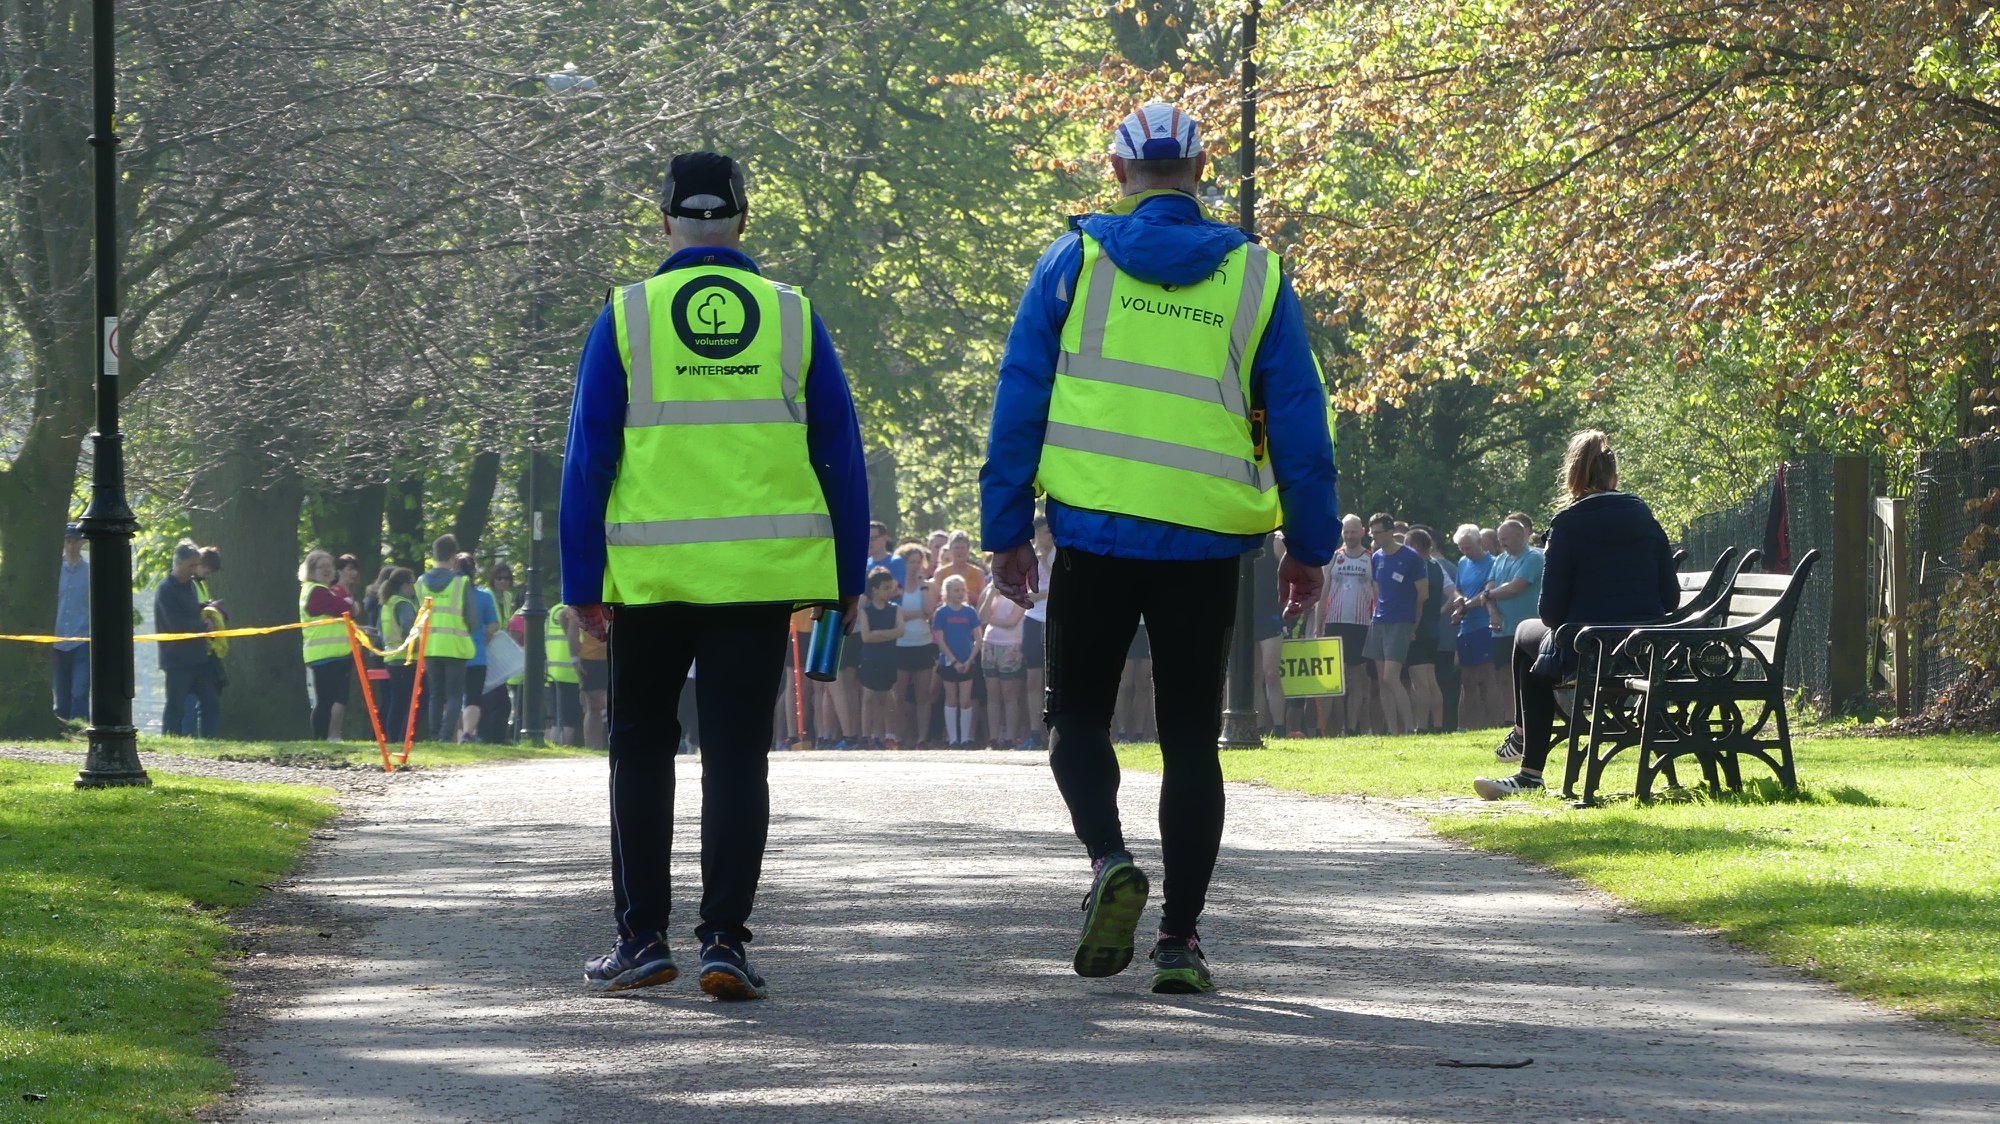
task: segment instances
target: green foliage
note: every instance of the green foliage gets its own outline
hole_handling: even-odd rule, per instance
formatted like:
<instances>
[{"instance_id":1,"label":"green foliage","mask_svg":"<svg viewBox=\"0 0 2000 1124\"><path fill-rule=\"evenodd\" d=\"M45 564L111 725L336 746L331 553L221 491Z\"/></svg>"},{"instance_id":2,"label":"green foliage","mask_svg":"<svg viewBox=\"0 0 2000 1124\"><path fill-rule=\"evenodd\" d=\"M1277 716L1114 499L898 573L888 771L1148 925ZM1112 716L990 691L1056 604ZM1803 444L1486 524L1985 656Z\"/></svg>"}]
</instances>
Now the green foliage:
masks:
<instances>
[{"instance_id":1,"label":"green foliage","mask_svg":"<svg viewBox=\"0 0 2000 1124\"><path fill-rule=\"evenodd\" d=\"M151 788L75 790L73 768L0 761L0 844L9 859L0 869L0 1071L8 1075L5 1096L20 1119L117 1122L185 1119L231 1085L230 1071L216 1056L213 1035L222 1018L228 989L213 965L229 944L223 912L253 900L260 887L290 870L313 829L335 814L324 790L161 776ZM18 1098L32 1091L49 1099L25 1108Z\"/></svg>"}]
</instances>

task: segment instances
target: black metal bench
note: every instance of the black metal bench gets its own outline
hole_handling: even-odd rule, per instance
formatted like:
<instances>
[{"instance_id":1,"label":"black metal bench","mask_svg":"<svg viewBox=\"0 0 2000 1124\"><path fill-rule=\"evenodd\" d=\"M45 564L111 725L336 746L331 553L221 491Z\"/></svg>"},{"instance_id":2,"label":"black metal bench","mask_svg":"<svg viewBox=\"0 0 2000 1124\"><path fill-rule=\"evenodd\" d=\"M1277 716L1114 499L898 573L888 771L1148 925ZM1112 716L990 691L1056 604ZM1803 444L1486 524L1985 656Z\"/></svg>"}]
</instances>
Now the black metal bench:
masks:
<instances>
[{"instance_id":1,"label":"black metal bench","mask_svg":"<svg viewBox=\"0 0 2000 1124\"><path fill-rule=\"evenodd\" d=\"M1578 673L1558 690L1557 722L1551 744L1568 743L1562 795L1575 800L1577 780L1586 779L1585 802L1593 798L1606 764L1620 752L1640 742L1640 695L1625 689L1624 680L1641 672L1634 660L1610 657L1610 652L1639 625L1566 626L1558 631L1558 641L1578 653ZM1732 546L1724 550L1710 571L1680 573L1681 603L1675 613L1644 625L1690 625L1718 623L1727 609L1727 598L1739 573L1762 557L1755 549L1744 555ZM1665 766L1670 783L1677 783L1670 761ZM1685 558L1685 551L1676 553L1676 564Z\"/></svg>"},{"instance_id":2,"label":"black metal bench","mask_svg":"<svg viewBox=\"0 0 2000 1124\"><path fill-rule=\"evenodd\" d=\"M1796 791L1796 773L1789 731L1784 674L1793 621L1807 580L1819 556L1813 550L1800 559L1790 576L1755 573L1739 568L1723 598L1697 621L1632 628L1602 663L1596 677L1600 697L1609 678L1636 709L1639 761L1635 791L1641 800L1650 798L1653 781L1683 756L1696 759L1711 790L1741 790L1741 756L1752 756L1770 767L1785 790ZM1593 760L1582 799L1591 801L1602 763Z\"/></svg>"}]
</instances>

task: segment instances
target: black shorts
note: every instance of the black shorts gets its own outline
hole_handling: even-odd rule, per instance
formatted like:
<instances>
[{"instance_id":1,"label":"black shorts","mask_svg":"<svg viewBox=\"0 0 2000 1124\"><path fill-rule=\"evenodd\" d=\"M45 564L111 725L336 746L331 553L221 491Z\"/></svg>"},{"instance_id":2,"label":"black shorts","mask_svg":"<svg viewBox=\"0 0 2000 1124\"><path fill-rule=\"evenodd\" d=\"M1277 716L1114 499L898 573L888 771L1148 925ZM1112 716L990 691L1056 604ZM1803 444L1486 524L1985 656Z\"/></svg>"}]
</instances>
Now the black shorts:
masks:
<instances>
[{"instance_id":1,"label":"black shorts","mask_svg":"<svg viewBox=\"0 0 2000 1124\"><path fill-rule=\"evenodd\" d=\"M1045 623L1029 617L1023 619L1023 651L1024 669L1030 671L1045 669L1046 657Z\"/></svg>"},{"instance_id":2,"label":"black shorts","mask_svg":"<svg viewBox=\"0 0 2000 1124\"><path fill-rule=\"evenodd\" d=\"M582 659L579 663L580 686L583 691L604 691L609 689L609 679L608 660Z\"/></svg>"},{"instance_id":3,"label":"black shorts","mask_svg":"<svg viewBox=\"0 0 2000 1124\"><path fill-rule=\"evenodd\" d=\"M1405 668L1417 666L1436 666L1438 654L1435 639L1434 629L1429 633L1430 639L1421 634L1413 638L1407 650L1403 664Z\"/></svg>"},{"instance_id":4,"label":"black shorts","mask_svg":"<svg viewBox=\"0 0 2000 1124\"><path fill-rule=\"evenodd\" d=\"M973 669L962 672L958 671L955 667L949 664L940 664L937 669L940 680L946 683L961 683L970 681L973 677Z\"/></svg>"},{"instance_id":5,"label":"black shorts","mask_svg":"<svg viewBox=\"0 0 2000 1124\"><path fill-rule=\"evenodd\" d=\"M843 643L840 662L840 667L844 669L856 669L860 667L862 662L862 651L864 643L858 634L850 633L843 637Z\"/></svg>"},{"instance_id":6,"label":"black shorts","mask_svg":"<svg viewBox=\"0 0 2000 1124\"><path fill-rule=\"evenodd\" d=\"M1341 638L1343 645L1343 663L1350 666L1369 662L1364 655L1369 626L1360 624L1330 624L1325 626L1323 635Z\"/></svg>"},{"instance_id":7,"label":"black shorts","mask_svg":"<svg viewBox=\"0 0 2000 1124\"><path fill-rule=\"evenodd\" d=\"M466 672L466 691L465 698L467 702L476 705L485 693L485 678L487 667L483 665L468 665Z\"/></svg>"},{"instance_id":8,"label":"black shorts","mask_svg":"<svg viewBox=\"0 0 2000 1124\"><path fill-rule=\"evenodd\" d=\"M897 665L892 653L877 655L871 651L863 660L859 668L859 678L864 688L871 691L884 692L894 689L897 678Z\"/></svg>"},{"instance_id":9,"label":"black shorts","mask_svg":"<svg viewBox=\"0 0 2000 1124\"><path fill-rule=\"evenodd\" d=\"M936 663L936 644L925 644L920 646L897 646L896 651L896 666L899 672L922 672Z\"/></svg>"}]
</instances>

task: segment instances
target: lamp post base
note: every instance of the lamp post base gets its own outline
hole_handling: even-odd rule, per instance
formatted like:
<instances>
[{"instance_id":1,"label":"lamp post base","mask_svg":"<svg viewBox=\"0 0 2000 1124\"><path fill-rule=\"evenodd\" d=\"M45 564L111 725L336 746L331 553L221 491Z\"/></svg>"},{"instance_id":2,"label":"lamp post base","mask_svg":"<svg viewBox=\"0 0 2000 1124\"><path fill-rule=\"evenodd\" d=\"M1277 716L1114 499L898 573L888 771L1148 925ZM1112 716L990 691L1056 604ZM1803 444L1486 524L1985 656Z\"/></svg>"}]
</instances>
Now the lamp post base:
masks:
<instances>
[{"instance_id":1,"label":"lamp post base","mask_svg":"<svg viewBox=\"0 0 2000 1124\"><path fill-rule=\"evenodd\" d=\"M1219 744L1223 749L1258 749L1264 746L1258 727L1256 710L1242 712L1226 709L1223 713L1222 729Z\"/></svg>"},{"instance_id":2,"label":"lamp post base","mask_svg":"<svg viewBox=\"0 0 2000 1124\"><path fill-rule=\"evenodd\" d=\"M140 762L136 748L136 729L132 727L92 727L87 730L89 743L84 765L73 783L77 788L92 788L127 786L149 786L151 779Z\"/></svg>"}]
</instances>

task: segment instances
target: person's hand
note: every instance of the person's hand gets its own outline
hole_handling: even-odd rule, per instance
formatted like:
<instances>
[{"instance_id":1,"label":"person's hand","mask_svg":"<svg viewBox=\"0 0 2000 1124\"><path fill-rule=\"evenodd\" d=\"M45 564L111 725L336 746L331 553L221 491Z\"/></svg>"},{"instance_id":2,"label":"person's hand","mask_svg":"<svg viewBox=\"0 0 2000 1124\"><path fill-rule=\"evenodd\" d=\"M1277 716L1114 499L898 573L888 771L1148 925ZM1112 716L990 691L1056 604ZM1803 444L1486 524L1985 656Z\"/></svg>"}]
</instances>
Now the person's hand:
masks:
<instances>
[{"instance_id":1,"label":"person's hand","mask_svg":"<svg viewBox=\"0 0 2000 1124\"><path fill-rule=\"evenodd\" d=\"M1324 576L1320 568L1305 565L1289 554L1278 564L1278 593L1283 617L1288 620L1300 616L1308 606L1317 601L1323 588Z\"/></svg>"},{"instance_id":2,"label":"person's hand","mask_svg":"<svg viewBox=\"0 0 2000 1124\"><path fill-rule=\"evenodd\" d=\"M995 554L991 573L994 586L1000 594L1024 608L1033 608L1031 593L1040 591L1039 561L1030 543L1025 543Z\"/></svg>"},{"instance_id":3,"label":"person's hand","mask_svg":"<svg viewBox=\"0 0 2000 1124\"><path fill-rule=\"evenodd\" d=\"M576 614L579 627L585 633L600 641L607 639L613 612L610 606L601 604L570 605L571 610Z\"/></svg>"}]
</instances>

